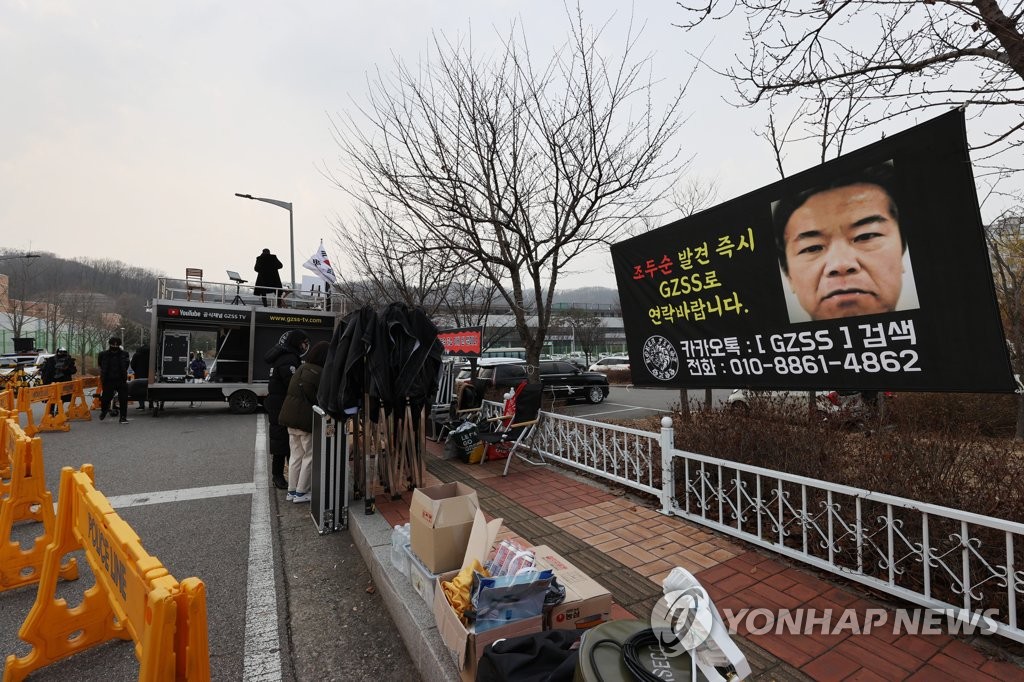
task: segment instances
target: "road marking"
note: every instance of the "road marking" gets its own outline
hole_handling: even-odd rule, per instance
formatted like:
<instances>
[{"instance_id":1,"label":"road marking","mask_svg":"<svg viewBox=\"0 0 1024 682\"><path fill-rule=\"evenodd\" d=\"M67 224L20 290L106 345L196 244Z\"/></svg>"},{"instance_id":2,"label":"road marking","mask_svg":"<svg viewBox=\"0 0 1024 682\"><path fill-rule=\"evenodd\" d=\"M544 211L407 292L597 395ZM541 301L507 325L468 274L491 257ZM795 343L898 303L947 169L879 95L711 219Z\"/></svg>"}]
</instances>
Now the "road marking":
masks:
<instances>
[{"instance_id":1,"label":"road marking","mask_svg":"<svg viewBox=\"0 0 1024 682\"><path fill-rule=\"evenodd\" d=\"M274 576L274 554L271 534L270 511L270 496L272 489L268 484L267 474L266 419L262 414L257 416L257 425L253 487L257 489L252 496L249 548L243 674L244 681L279 682L282 678L276 592Z\"/></svg>"},{"instance_id":2,"label":"road marking","mask_svg":"<svg viewBox=\"0 0 1024 682\"><path fill-rule=\"evenodd\" d=\"M116 509L211 498L240 495L250 495L257 491L257 487L252 483L234 484L165 491L114 496L107 498L112 507Z\"/></svg>"}]
</instances>

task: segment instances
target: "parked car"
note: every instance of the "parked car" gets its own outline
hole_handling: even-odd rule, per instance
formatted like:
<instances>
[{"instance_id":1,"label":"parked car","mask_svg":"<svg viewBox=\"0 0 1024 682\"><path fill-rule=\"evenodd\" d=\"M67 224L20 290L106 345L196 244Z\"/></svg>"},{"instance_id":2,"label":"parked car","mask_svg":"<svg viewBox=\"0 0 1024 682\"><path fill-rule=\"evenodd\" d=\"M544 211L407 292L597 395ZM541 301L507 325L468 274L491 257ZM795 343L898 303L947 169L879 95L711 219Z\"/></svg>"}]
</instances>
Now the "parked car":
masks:
<instances>
[{"instance_id":1,"label":"parked car","mask_svg":"<svg viewBox=\"0 0 1024 682\"><path fill-rule=\"evenodd\" d=\"M590 403L597 404L603 402L608 395L610 390L607 377L601 373L586 372L565 361L544 361L539 364L540 379L546 395L561 399L574 400L585 400ZM503 391L516 386L529 378L526 364L523 360L489 358L478 361L478 378L485 380L489 387L499 389ZM465 369L458 379L469 380L469 374Z\"/></svg>"},{"instance_id":2,"label":"parked car","mask_svg":"<svg viewBox=\"0 0 1024 682\"><path fill-rule=\"evenodd\" d=\"M607 377L600 373L583 371L571 363L560 361L540 362L539 368L541 379L546 394L550 394L557 398L572 400L583 399L592 404L602 403L609 393L609 385Z\"/></svg>"},{"instance_id":3,"label":"parked car","mask_svg":"<svg viewBox=\"0 0 1024 682\"><path fill-rule=\"evenodd\" d=\"M558 361L568 362L580 369L586 370L588 366L586 358L583 354L578 352L576 353L571 353L554 359Z\"/></svg>"},{"instance_id":4,"label":"parked car","mask_svg":"<svg viewBox=\"0 0 1024 682\"><path fill-rule=\"evenodd\" d=\"M808 404L808 391L782 391L742 389L734 390L726 400L726 404L730 409L748 412L752 406L758 405L780 407L790 410L806 412ZM843 419L849 421L858 421L869 409L864 392L852 390L826 390L815 392L815 408L818 415L824 419ZM895 395L889 391L881 394L887 399L892 399ZM876 398L879 392L875 392Z\"/></svg>"},{"instance_id":5,"label":"parked car","mask_svg":"<svg viewBox=\"0 0 1024 682\"><path fill-rule=\"evenodd\" d=\"M525 367L525 361L518 358L512 358L499 357L495 358L480 358L475 362L480 371L500 365L510 364L515 365L522 365ZM455 381L459 383L467 381L471 378L471 364L467 362L460 368ZM523 374L525 379L525 368Z\"/></svg>"},{"instance_id":6,"label":"parked car","mask_svg":"<svg viewBox=\"0 0 1024 682\"><path fill-rule=\"evenodd\" d=\"M618 355L610 355L600 359L589 367L589 371L594 372L604 372L621 370L630 371L630 361L628 356Z\"/></svg>"},{"instance_id":7,"label":"parked car","mask_svg":"<svg viewBox=\"0 0 1024 682\"><path fill-rule=\"evenodd\" d=\"M740 388L732 391L725 402L729 409L746 413L756 406L775 406L807 411L808 403L808 391L760 390ZM815 395L815 408L819 415L826 417L840 409L837 403L827 396L833 391L817 391Z\"/></svg>"},{"instance_id":8,"label":"parked car","mask_svg":"<svg viewBox=\"0 0 1024 682\"><path fill-rule=\"evenodd\" d=\"M31 384L41 383L41 377L40 370L46 359L52 356L52 353L33 353L31 354L7 354L0 357L0 376L7 376L12 374L20 367Z\"/></svg>"}]
</instances>

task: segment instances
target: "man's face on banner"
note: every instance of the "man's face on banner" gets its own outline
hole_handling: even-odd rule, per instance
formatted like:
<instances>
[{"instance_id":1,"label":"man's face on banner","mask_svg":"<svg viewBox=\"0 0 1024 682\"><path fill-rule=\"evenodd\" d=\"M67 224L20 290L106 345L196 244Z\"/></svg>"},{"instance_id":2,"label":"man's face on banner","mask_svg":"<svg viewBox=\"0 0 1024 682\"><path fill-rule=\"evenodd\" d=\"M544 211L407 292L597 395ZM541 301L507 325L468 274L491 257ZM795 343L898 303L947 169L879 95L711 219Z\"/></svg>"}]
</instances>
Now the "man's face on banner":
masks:
<instances>
[{"instance_id":1,"label":"man's face on banner","mask_svg":"<svg viewBox=\"0 0 1024 682\"><path fill-rule=\"evenodd\" d=\"M891 199L881 187L871 184L856 184L823 191L813 195L794 212L786 224L784 234L789 282L796 297L812 319L821 320L893 311L900 296L903 272L902 256L903 252L899 226L891 211Z\"/></svg>"}]
</instances>

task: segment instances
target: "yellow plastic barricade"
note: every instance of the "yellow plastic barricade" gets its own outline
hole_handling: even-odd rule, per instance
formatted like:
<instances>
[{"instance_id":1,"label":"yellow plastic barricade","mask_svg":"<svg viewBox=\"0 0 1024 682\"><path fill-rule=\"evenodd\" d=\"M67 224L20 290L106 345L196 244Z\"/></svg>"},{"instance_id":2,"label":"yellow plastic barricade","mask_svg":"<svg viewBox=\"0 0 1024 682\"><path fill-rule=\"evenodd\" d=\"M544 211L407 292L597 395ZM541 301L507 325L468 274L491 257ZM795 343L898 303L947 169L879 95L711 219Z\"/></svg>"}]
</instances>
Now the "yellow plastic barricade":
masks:
<instances>
[{"instance_id":1,"label":"yellow plastic barricade","mask_svg":"<svg viewBox=\"0 0 1024 682\"><path fill-rule=\"evenodd\" d=\"M18 411L26 416L26 422L25 431L27 435L33 436L42 431L67 431L71 428L67 421L61 398L62 384L51 384L37 387L24 387L19 390L17 398ZM38 426L35 423L32 408L32 403L46 401L46 405L43 411L43 415Z\"/></svg>"},{"instance_id":2,"label":"yellow plastic barricade","mask_svg":"<svg viewBox=\"0 0 1024 682\"><path fill-rule=\"evenodd\" d=\"M0 391L0 409L10 412L15 411L15 391L8 389Z\"/></svg>"},{"instance_id":3,"label":"yellow plastic barricade","mask_svg":"<svg viewBox=\"0 0 1024 682\"><path fill-rule=\"evenodd\" d=\"M67 420L80 420L91 421L91 410L85 395L84 390L90 387L95 388L99 383L98 378L94 377L86 377L75 379L71 382L71 398L67 410Z\"/></svg>"},{"instance_id":4,"label":"yellow plastic barricade","mask_svg":"<svg viewBox=\"0 0 1024 682\"><path fill-rule=\"evenodd\" d=\"M46 549L53 539L55 526L52 496L45 486L45 472L41 439L27 437L13 418L0 422L0 441L9 456L8 460L10 475L0 491L0 574L0 592L34 583L40 580L42 564ZM13 527L18 521L33 520L42 523L42 533L36 537L31 549L23 550L19 542L11 540ZM60 567L59 574L65 580L77 579L77 563L73 558Z\"/></svg>"},{"instance_id":5,"label":"yellow plastic barricade","mask_svg":"<svg viewBox=\"0 0 1024 682\"><path fill-rule=\"evenodd\" d=\"M12 477L12 461L18 443L20 439L27 437L19 425L17 413L7 413L7 417L0 420L0 499L9 497Z\"/></svg>"},{"instance_id":6,"label":"yellow plastic barricade","mask_svg":"<svg viewBox=\"0 0 1024 682\"><path fill-rule=\"evenodd\" d=\"M102 384L98 376L90 376L86 377L82 377L83 384L83 388L93 388L95 389L92 396L93 398L91 406L92 409L100 409L102 404L101 398L102 390Z\"/></svg>"},{"instance_id":7,"label":"yellow plastic barricade","mask_svg":"<svg viewBox=\"0 0 1024 682\"><path fill-rule=\"evenodd\" d=\"M55 539L46 549L36 601L18 632L21 639L33 646L26 657L7 656L3 682L18 682L33 671L94 646L114 639L133 640L140 665L139 682L210 680L205 585L196 577L177 582L157 559L146 552L131 527L115 513L106 497L94 488L93 466L86 464L78 471L65 467L61 472ZM96 584L84 592L82 603L70 609L64 600L55 598L59 558L82 549L96 578Z\"/></svg>"},{"instance_id":8,"label":"yellow plastic barricade","mask_svg":"<svg viewBox=\"0 0 1024 682\"><path fill-rule=\"evenodd\" d=\"M11 425L9 421L17 426L17 413L12 414L4 410L0 410L0 498L7 496L11 476L10 465L11 457L13 453L13 444L8 444L8 431Z\"/></svg>"}]
</instances>

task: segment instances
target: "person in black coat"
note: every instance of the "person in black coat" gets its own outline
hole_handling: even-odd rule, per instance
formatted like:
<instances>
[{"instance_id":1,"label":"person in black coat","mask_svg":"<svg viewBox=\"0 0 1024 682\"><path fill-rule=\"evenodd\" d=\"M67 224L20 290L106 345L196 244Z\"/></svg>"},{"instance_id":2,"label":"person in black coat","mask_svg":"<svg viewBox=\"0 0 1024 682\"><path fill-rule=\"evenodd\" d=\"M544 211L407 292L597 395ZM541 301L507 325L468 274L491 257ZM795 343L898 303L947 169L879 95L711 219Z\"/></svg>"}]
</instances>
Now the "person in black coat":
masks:
<instances>
[{"instance_id":1,"label":"person in black coat","mask_svg":"<svg viewBox=\"0 0 1024 682\"><path fill-rule=\"evenodd\" d=\"M272 456L271 473L274 486L285 491L288 487L288 483L283 474L285 459L289 457L290 449L289 437L287 428L279 423L279 415L287 394L291 379L302 362L301 357L306 353L310 344L308 336L301 330L291 330L283 334L278 343L265 354L264 359L271 367L268 385L268 394L264 401L264 407L268 415L270 451Z\"/></svg>"},{"instance_id":2,"label":"person in black coat","mask_svg":"<svg viewBox=\"0 0 1024 682\"><path fill-rule=\"evenodd\" d=\"M311 347L304 359L303 363L291 380L285 400L279 414L279 423L287 427L290 440L290 447L287 499L295 503L310 502L311 479L313 452L312 433L314 421L313 407L317 404L317 395L324 363L329 345L327 341L321 341Z\"/></svg>"},{"instance_id":3,"label":"person in black coat","mask_svg":"<svg viewBox=\"0 0 1024 682\"><path fill-rule=\"evenodd\" d=\"M57 349L56 354L46 359L41 369L42 378L44 384L69 382L73 380L74 376L77 372L77 368L75 360L63 346ZM66 403L70 401L72 393L62 394L62 402ZM56 414L57 409L54 404L51 408L51 414Z\"/></svg>"},{"instance_id":4,"label":"person in black coat","mask_svg":"<svg viewBox=\"0 0 1024 682\"><path fill-rule=\"evenodd\" d=\"M98 361L102 386L100 421L104 419L110 411L111 402L115 393L118 397L119 412L120 416L119 423L128 423L126 412L127 402L127 382L129 365L130 361L128 352L121 347L121 339L117 337L111 337L108 343L110 348L99 353Z\"/></svg>"},{"instance_id":5,"label":"person in black coat","mask_svg":"<svg viewBox=\"0 0 1024 682\"><path fill-rule=\"evenodd\" d=\"M255 283L254 293L261 296L262 304L267 307L267 294L272 293L280 298L282 283L278 272L283 266L279 259L265 247L255 261L254 270L258 273Z\"/></svg>"}]
</instances>

